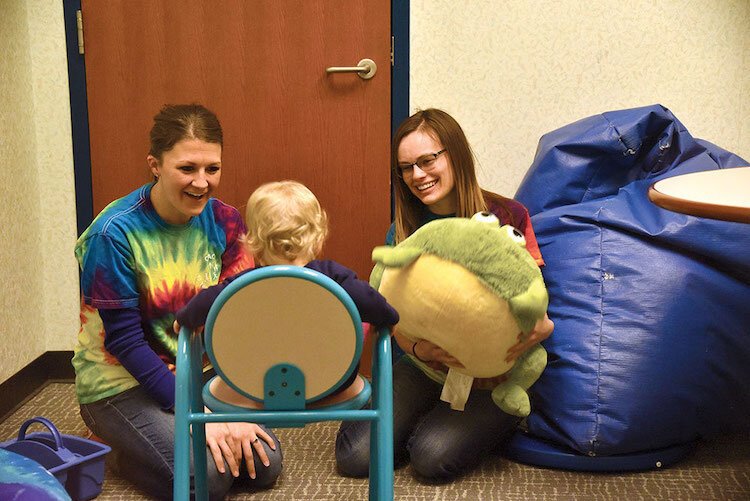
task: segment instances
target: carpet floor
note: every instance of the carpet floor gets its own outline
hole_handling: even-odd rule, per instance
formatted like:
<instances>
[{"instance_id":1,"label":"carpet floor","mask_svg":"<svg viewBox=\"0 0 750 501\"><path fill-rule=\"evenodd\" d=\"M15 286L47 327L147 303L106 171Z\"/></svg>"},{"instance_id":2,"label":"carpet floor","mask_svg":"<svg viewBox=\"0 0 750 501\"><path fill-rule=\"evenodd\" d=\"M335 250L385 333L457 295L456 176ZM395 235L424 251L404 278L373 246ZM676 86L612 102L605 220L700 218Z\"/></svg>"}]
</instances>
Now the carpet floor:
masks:
<instances>
[{"instance_id":1,"label":"carpet floor","mask_svg":"<svg viewBox=\"0 0 750 501\"><path fill-rule=\"evenodd\" d=\"M750 433L702 442L688 457L672 467L653 471L611 474L560 471L533 467L512 462L500 457L489 457L475 471L447 485L428 485L415 480L408 466L396 471L394 488L396 500L488 500L750 500ZM333 453L334 441L338 423L319 423L300 429L279 429L277 433L284 448L284 472L275 486L268 490L252 492L232 491L229 500L367 500L368 481L343 478L336 473ZM63 434L85 436L87 431L79 415L73 385L68 383L50 383L0 423L0 441L14 438L23 421L34 416L43 416L51 420ZM145 500L151 499L107 468L100 500Z\"/></svg>"}]
</instances>

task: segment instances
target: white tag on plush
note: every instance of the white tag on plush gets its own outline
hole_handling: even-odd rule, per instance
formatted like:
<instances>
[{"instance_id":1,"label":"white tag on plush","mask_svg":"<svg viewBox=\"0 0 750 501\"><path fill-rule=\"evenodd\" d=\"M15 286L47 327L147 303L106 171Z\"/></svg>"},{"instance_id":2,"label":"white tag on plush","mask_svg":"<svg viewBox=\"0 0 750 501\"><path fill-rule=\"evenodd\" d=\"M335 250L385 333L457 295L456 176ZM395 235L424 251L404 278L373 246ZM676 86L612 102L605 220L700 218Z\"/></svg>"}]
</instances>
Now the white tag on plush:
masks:
<instances>
[{"instance_id":1,"label":"white tag on plush","mask_svg":"<svg viewBox=\"0 0 750 501\"><path fill-rule=\"evenodd\" d=\"M463 411L471 390L474 378L459 372L450 367L442 391L440 400L450 403L451 409Z\"/></svg>"}]
</instances>

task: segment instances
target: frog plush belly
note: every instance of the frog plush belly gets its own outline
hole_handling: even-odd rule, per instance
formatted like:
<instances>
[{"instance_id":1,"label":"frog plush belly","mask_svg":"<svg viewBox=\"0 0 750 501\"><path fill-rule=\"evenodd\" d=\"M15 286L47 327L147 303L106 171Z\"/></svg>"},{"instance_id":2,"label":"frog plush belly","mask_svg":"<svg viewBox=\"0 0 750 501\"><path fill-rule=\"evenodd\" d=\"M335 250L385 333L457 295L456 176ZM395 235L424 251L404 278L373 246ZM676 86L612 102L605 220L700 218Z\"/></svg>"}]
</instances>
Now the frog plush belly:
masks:
<instances>
[{"instance_id":1,"label":"frog plush belly","mask_svg":"<svg viewBox=\"0 0 750 501\"><path fill-rule=\"evenodd\" d=\"M376 263L369 281L401 314L397 330L410 340L425 339L435 343L461 362L464 368L450 368L440 398L451 403L451 408L460 410L468 399L474 377L485 378L506 375L505 381L493 389L492 398L498 407L509 414L526 417L530 411L530 402L526 391L538 378L546 365L546 351L538 344L520 356L514 364L506 362L507 350L532 331L537 321L544 318L548 303L548 296L540 270L526 249L522 234L510 226L500 226L495 215L480 213L471 218L447 218L428 222L395 247L378 247L373 250L373 259Z\"/></svg>"},{"instance_id":2,"label":"frog plush belly","mask_svg":"<svg viewBox=\"0 0 750 501\"><path fill-rule=\"evenodd\" d=\"M386 268L383 273L379 291L400 314L399 332L412 341L427 339L446 350L465 366L458 371L471 377L486 378L493 377L507 372L514 364L504 361L508 350L516 342L521 331L506 300L491 291L471 272L457 263L429 254L423 254L408 266L401 268Z\"/></svg>"}]
</instances>

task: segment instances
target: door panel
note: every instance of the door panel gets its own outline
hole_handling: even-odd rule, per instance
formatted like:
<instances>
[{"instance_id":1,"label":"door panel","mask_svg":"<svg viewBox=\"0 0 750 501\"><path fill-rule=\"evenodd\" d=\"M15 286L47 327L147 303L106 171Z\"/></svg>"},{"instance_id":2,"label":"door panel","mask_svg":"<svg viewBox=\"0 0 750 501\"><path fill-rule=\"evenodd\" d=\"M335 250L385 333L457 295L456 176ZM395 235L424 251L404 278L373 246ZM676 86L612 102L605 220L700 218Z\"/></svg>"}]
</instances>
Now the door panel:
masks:
<instances>
[{"instance_id":1,"label":"door panel","mask_svg":"<svg viewBox=\"0 0 750 501\"><path fill-rule=\"evenodd\" d=\"M390 1L362 0L247 1L163 0L83 0L86 78L88 101L94 213L150 179L145 159L148 151L148 134L154 113L165 103L200 102L217 113L224 129L223 174L218 197L243 211L248 196L257 185L271 180L296 179L312 188L329 214L331 233L324 256L341 261L366 278L371 268L370 254L373 247L382 243L390 218L389 155L390 133ZM365 81L354 74L325 74L327 66L354 66L362 58L374 59L379 69L374 78Z\"/></svg>"}]
</instances>

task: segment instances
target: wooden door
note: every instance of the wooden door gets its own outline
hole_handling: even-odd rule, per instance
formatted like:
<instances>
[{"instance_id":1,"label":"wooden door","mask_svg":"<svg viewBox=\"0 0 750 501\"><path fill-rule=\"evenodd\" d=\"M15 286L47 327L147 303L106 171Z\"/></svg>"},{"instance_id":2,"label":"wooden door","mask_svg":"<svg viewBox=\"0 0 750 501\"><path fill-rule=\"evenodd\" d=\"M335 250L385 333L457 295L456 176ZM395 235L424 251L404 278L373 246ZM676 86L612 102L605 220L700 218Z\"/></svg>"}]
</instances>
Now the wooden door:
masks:
<instances>
[{"instance_id":1,"label":"wooden door","mask_svg":"<svg viewBox=\"0 0 750 501\"><path fill-rule=\"evenodd\" d=\"M389 159L391 75L390 68L390 0L82 0L91 157L94 215L111 201L126 194L150 179L145 160L148 150L148 134L154 115L163 104L199 102L217 113L224 129L223 173L218 197L242 210L253 188L270 180L297 179L311 188L329 214L331 233L324 256L343 262L366 278L371 268L371 248L382 243L390 218ZM355 66L363 57L376 61L378 71L370 81L353 74L326 74L329 66Z\"/></svg>"}]
</instances>

